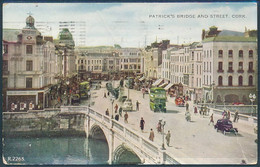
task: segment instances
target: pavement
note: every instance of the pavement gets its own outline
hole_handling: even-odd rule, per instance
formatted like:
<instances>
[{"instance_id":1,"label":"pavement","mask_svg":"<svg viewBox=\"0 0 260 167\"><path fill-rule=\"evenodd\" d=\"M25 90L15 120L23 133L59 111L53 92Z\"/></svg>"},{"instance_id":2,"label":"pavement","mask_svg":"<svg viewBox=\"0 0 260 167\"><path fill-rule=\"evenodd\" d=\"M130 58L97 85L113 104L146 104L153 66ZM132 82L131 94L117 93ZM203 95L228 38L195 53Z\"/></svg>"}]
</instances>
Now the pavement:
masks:
<instances>
[{"instance_id":1,"label":"pavement","mask_svg":"<svg viewBox=\"0 0 260 167\"><path fill-rule=\"evenodd\" d=\"M150 110L149 103L149 94L145 94L143 99L142 92L130 89L130 98L133 101L134 111L128 113L129 117L126 126L130 127L135 131L148 138L151 127L155 133L154 142L162 143L163 139L163 135L157 132L157 124L159 120L163 120L167 122L164 128L164 132L170 131L171 133L170 146L165 145L167 151L171 152L177 158L186 164L240 164L241 160L245 160L248 164L253 164L257 163L257 143L254 142L257 136L254 132L254 125L246 122L240 121L237 123L232 123L234 127L238 128L239 134L237 135L230 133L225 135L221 132L216 132L213 125L208 125L210 120L209 116L194 115L193 106L195 106L190 100L189 105L189 109L191 113L191 122L187 122L185 118L185 107L177 107L174 103L174 99L169 97L168 96L167 109L167 113L156 113ZM112 109L117 104L120 106L124 105L117 100L112 104L110 97L104 98L104 92L108 92L105 87L105 82L102 82L102 86L100 90L91 90L91 98L92 108L100 113L105 114L106 109L108 109L111 117L112 113ZM145 121L144 133L140 130L139 123L142 116ZM214 121L216 122L222 116L214 113ZM138 112L135 109L137 99L140 103ZM89 105L89 101L83 101L82 105ZM119 122L124 123L123 117L119 117ZM125 87L124 94L127 95L127 90Z\"/></svg>"}]
</instances>

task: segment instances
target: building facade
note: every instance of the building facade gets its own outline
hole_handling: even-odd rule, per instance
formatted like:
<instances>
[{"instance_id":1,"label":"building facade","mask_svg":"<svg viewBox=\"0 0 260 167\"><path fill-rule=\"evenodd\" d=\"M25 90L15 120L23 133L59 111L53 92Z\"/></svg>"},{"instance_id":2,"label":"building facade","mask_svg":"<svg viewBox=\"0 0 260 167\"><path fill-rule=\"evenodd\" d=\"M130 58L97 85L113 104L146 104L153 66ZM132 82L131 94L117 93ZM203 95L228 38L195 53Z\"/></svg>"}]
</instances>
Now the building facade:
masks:
<instances>
[{"instance_id":1,"label":"building facade","mask_svg":"<svg viewBox=\"0 0 260 167\"><path fill-rule=\"evenodd\" d=\"M34 27L34 21L35 23L34 17L30 16L26 18L26 26L21 30L17 30L3 29L3 34L3 96L4 111L22 111L34 108L43 108L44 106L48 106L48 101L47 96L49 89L49 85L56 83L55 74L57 73L56 66L56 61L55 49L52 37L43 37L39 31Z\"/></svg>"},{"instance_id":2,"label":"building facade","mask_svg":"<svg viewBox=\"0 0 260 167\"><path fill-rule=\"evenodd\" d=\"M205 38L202 42L203 44L203 97L206 102L211 102L224 104L228 104L236 102L240 102L244 103L249 104L249 93L256 93L257 83L257 64L258 60L257 47L257 38L254 34L251 36L245 34L251 34L247 32L234 36L234 32L230 31L227 32L223 31L214 37Z\"/></svg>"}]
</instances>

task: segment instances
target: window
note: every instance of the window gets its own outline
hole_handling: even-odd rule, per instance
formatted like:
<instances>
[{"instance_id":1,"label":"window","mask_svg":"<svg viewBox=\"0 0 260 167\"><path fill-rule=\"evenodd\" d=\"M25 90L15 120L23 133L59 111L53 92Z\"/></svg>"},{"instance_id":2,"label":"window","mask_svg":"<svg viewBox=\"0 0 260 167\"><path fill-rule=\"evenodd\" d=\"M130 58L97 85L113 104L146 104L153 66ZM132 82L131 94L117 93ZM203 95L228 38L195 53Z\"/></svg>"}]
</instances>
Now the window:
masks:
<instances>
[{"instance_id":1,"label":"window","mask_svg":"<svg viewBox=\"0 0 260 167\"><path fill-rule=\"evenodd\" d=\"M253 50L249 50L249 57L253 57Z\"/></svg>"},{"instance_id":2,"label":"window","mask_svg":"<svg viewBox=\"0 0 260 167\"><path fill-rule=\"evenodd\" d=\"M83 60L81 60L81 64L83 64Z\"/></svg>"},{"instance_id":3,"label":"window","mask_svg":"<svg viewBox=\"0 0 260 167\"><path fill-rule=\"evenodd\" d=\"M233 50L229 50L228 52L228 56L231 57L233 57Z\"/></svg>"},{"instance_id":4,"label":"window","mask_svg":"<svg viewBox=\"0 0 260 167\"><path fill-rule=\"evenodd\" d=\"M233 72L233 62L229 62L228 65L228 72Z\"/></svg>"},{"instance_id":5,"label":"window","mask_svg":"<svg viewBox=\"0 0 260 167\"><path fill-rule=\"evenodd\" d=\"M223 62L219 62L218 65L218 72L223 72Z\"/></svg>"},{"instance_id":6,"label":"window","mask_svg":"<svg viewBox=\"0 0 260 167\"><path fill-rule=\"evenodd\" d=\"M32 54L33 53L33 49L32 45L26 45L26 54Z\"/></svg>"},{"instance_id":7,"label":"window","mask_svg":"<svg viewBox=\"0 0 260 167\"><path fill-rule=\"evenodd\" d=\"M243 50L239 50L239 57L242 58L243 56Z\"/></svg>"},{"instance_id":8,"label":"window","mask_svg":"<svg viewBox=\"0 0 260 167\"><path fill-rule=\"evenodd\" d=\"M249 67L248 72L253 72L253 62L249 62Z\"/></svg>"},{"instance_id":9,"label":"window","mask_svg":"<svg viewBox=\"0 0 260 167\"><path fill-rule=\"evenodd\" d=\"M26 88L32 88L32 78L26 78Z\"/></svg>"},{"instance_id":10,"label":"window","mask_svg":"<svg viewBox=\"0 0 260 167\"><path fill-rule=\"evenodd\" d=\"M194 60L194 52L192 52L192 60Z\"/></svg>"},{"instance_id":11,"label":"window","mask_svg":"<svg viewBox=\"0 0 260 167\"><path fill-rule=\"evenodd\" d=\"M6 53L8 53L8 45L4 45L4 53L3 51L4 55Z\"/></svg>"},{"instance_id":12,"label":"window","mask_svg":"<svg viewBox=\"0 0 260 167\"><path fill-rule=\"evenodd\" d=\"M32 60L28 60L27 62L26 60L26 71L32 71L33 69L33 61Z\"/></svg>"},{"instance_id":13,"label":"window","mask_svg":"<svg viewBox=\"0 0 260 167\"><path fill-rule=\"evenodd\" d=\"M232 86L232 76L229 76L228 79L228 86Z\"/></svg>"},{"instance_id":14,"label":"window","mask_svg":"<svg viewBox=\"0 0 260 167\"><path fill-rule=\"evenodd\" d=\"M253 86L253 76L251 74L249 77L248 84L249 86Z\"/></svg>"},{"instance_id":15,"label":"window","mask_svg":"<svg viewBox=\"0 0 260 167\"><path fill-rule=\"evenodd\" d=\"M223 85L223 80L222 76L219 76L218 79L218 85L221 86Z\"/></svg>"},{"instance_id":16,"label":"window","mask_svg":"<svg viewBox=\"0 0 260 167\"><path fill-rule=\"evenodd\" d=\"M239 76L238 80L239 86L242 86L243 84L243 77L241 76Z\"/></svg>"},{"instance_id":17,"label":"window","mask_svg":"<svg viewBox=\"0 0 260 167\"><path fill-rule=\"evenodd\" d=\"M243 62L239 62L239 70L243 70Z\"/></svg>"},{"instance_id":18,"label":"window","mask_svg":"<svg viewBox=\"0 0 260 167\"><path fill-rule=\"evenodd\" d=\"M218 56L221 57L223 57L223 50L219 50L218 52Z\"/></svg>"}]
</instances>

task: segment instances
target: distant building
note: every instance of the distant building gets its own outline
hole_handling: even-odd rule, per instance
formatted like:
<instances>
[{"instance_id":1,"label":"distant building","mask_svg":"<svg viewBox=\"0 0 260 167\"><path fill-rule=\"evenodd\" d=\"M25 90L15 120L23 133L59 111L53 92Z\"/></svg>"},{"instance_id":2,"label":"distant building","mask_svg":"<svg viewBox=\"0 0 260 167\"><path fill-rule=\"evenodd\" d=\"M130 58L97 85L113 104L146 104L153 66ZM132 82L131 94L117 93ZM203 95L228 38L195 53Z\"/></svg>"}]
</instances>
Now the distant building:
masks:
<instances>
[{"instance_id":1,"label":"distant building","mask_svg":"<svg viewBox=\"0 0 260 167\"><path fill-rule=\"evenodd\" d=\"M118 79L121 77L130 75L139 74L141 66L140 62L141 58L141 51L136 48L109 48L106 47L104 50L100 48L88 48L85 50L81 48L77 50L77 68L79 75L81 79L86 80L90 77L94 79L112 79L113 76Z\"/></svg>"},{"instance_id":2,"label":"distant building","mask_svg":"<svg viewBox=\"0 0 260 167\"><path fill-rule=\"evenodd\" d=\"M61 31L65 28L67 28L70 32L72 35L76 46L85 46L87 45L86 40L86 22L82 21L63 21L59 22L59 31Z\"/></svg>"},{"instance_id":3,"label":"distant building","mask_svg":"<svg viewBox=\"0 0 260 167\"><path fill-rule=\"evenodd\" d=\"M72 76L77 74L76 63L76 56L74 53L74 49L75 45L72 34L70 32L67 28L64 28L59 34L58 38L59 39L55 40L55 49L57 53L58 57L57 63L59 71L59 72L57 75L57 77L62 78L71 78Z\"/></svg>"},{"instance_id":4,"label":"distant building","mask_svg":"<svg viewBox=\"0 0 260 167\"><path fill-rule=\"evenodd\" d=\"M145 66L144 73L147 78L160 78L158 77L162 75L160 74L162 73L158 74L159 68L161 68L162 60L162 55L163 50L166 50L169 46L170 48L170 41L168 40L161 40L163 41L158 43L157 41L151 44L151 46L147 46L145 50L142 54L143 56Z\"/></svg>"},{"instance_id":5,"label":"distant building","mask_svg":"<svg viewBox=\"0 0 260 167\"><path fill-rule=\"evenodd\" d=\"M3 83L3 99L4 111L25 111L32 107L35 108L43 108L48 105L49 99L48 100L49 85L57 83L57 81L54 77L57 72L56 65L56 60L55 49L52 37L43 37L40 32L36 29L34 25L35 21L33 17L30 16L26 18L26 26L21 30L3 29L3 75L2 79Z\"/></svg>"}]
</instances>

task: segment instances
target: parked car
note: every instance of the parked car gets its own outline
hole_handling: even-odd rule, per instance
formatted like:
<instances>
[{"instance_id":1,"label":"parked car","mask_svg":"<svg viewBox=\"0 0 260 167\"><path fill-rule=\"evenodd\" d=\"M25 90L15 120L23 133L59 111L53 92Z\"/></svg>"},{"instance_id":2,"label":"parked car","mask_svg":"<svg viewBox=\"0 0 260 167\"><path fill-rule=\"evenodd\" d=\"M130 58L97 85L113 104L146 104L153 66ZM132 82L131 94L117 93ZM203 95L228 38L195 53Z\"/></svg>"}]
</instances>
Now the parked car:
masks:
<instances>
[{"instance_id":1,"label":"parked car","mask_svg":"<svg viewBox=\"0 0 260 167\"><path fill-rule=\"evenodd\" d=\"M71 103L72 105L79 104L80 104L80 98L79 94L73 94L72 96Z\"/></svg>"},{"instance_id":2,"label":"parked car","mask_svg":"<svg viewBox=\"0 0 260 167\"><path fill-rule=\"evenodd\" d=\"M122 107L123 111L132 111L133 109L132 101L129 99L125 100L125 101Z\"/></svg>"},{"instance_id":3,"label":"parked car","mask_svg":"<svg viewBox=\"0 0 260 167\"><path fill-rule=\"evenodd\" d=\"M233 128L232 122L228 119L219 119L215 125L214 127L217 131L220 130L224 133L224 135L228 132L234 132L236 136L238 132L238 129L237 128Z\"/></svg>"}]
</instances>

